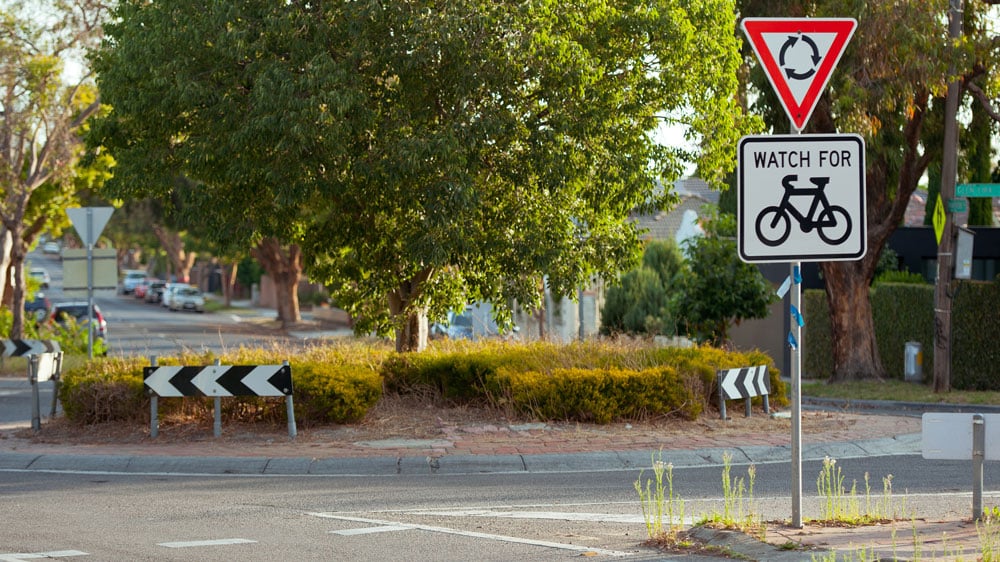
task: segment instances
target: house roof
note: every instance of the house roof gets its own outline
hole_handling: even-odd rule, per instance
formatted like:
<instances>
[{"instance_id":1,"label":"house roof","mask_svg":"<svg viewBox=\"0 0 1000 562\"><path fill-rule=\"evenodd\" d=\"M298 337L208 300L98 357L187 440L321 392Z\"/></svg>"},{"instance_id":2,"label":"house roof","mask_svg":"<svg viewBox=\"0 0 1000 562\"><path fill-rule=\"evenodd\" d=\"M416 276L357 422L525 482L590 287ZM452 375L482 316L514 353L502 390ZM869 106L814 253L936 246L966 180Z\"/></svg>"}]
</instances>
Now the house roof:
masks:
<instances>
[{"instance_id":1,"label":"house roof","mask_svg":"<svg viewBox=\"0 0 1000 562\"><path fill-rule=\"evenodd\" d=\"M654 240L673 239L681 225L685 211L690 210L700 214L701 207L706 204L718 204L719 198L719 192L714 190L702 179L693 177L679 180L674 183L674 192L678 194L681 200L679 205L669 211L660 211L654 214L636 215L632 216L636 225L643 233L641 237L645 240Z\"/></svg>"}]
</instances>

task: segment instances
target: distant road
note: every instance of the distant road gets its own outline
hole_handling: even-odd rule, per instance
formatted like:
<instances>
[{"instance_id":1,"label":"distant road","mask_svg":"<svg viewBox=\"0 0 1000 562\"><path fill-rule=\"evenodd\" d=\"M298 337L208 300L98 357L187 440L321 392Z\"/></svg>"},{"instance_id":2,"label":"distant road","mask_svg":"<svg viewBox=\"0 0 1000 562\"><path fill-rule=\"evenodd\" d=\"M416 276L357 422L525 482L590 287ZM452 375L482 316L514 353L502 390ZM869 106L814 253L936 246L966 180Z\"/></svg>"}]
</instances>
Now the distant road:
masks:
<instances>
[{"instance_id":1,"label":"distant road","mask_svg":"<svg viewBox=\"0 0 1000 562\"><path fill-rule=\"evenodd\" d=\"M109 356L151 355L160 356L173 355L186 351L198 352L208 350L218 353L243 347L272 346L276 344L299 345L303 340L263 328L250 317L228 313L215 313L173 312L157 304L149 304L131 295L95 296L95 301L105 315L108 323ZM31 266L47 268L51 278L50 288L44 292L53 303L84 299L66 297L63 293L63 269L59 257L36 251L28 255Z\"/></svg>"}]
</instances>

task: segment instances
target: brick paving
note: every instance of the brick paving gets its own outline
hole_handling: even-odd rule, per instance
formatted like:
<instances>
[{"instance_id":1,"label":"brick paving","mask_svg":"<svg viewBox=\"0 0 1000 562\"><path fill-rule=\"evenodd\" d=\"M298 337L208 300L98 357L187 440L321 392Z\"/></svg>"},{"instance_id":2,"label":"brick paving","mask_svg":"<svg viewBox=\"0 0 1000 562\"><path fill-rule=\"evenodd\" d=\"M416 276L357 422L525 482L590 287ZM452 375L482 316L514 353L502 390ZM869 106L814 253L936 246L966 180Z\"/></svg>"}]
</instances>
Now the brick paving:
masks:
<instances>
[{"instance_id":1,"label":"brick paving","mask_svg":"<svg viewBox=\"0 0 1000 562\"><path fill-rule=\"evenodd\" d=\"M26 428L0 430L0 451L82 454L217 456L292 458L340 458L468 455L523 455L650 450L681 450L757 446L788 446L790 442L790 419L772 418L757 412L752 418L736 417L726 420L703 418L694 421L670 420L629 424L527 423L439 422L432 426L373 429L364 425L299 429L296 439L290 439L284 426L223 426L222 436L214 438L210 421L193 427L164 426L156 439L149 436L148 428L68 428L43 424L39 432ZM803 445L814 443L849 442L920 433L920 418L819 411L804 411L802 421Z\"/></svg>"}]
</instances>

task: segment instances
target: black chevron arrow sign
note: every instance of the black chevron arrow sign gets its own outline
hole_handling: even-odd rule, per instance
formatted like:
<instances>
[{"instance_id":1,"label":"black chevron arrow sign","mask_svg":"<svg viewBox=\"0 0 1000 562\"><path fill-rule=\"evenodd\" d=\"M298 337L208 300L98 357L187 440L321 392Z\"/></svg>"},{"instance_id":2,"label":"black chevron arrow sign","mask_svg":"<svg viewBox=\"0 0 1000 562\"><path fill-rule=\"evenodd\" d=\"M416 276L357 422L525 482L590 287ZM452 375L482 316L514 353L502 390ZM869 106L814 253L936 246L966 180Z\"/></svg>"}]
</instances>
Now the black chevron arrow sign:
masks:
<instances>
[{"instance_id":1,"label":"black chevron arrow sign","mask_svg":"<svg viewBox=\"0 0 1000 562\"><path fill-rule=\"evenodd\" d=\"M290 396L292 392L291 369L286 365L232 366L215 365L202 367L178 366L144 367L144 384L148 393L163 397L204 396Z\"/></svg>"},{"instance_id":2,"label":"black chevron arrow sign","mask_svg":"<svg viewBox=\"0 0 1000 562\"><path fill-rule=\"evenodd\" d=\"M43 353L54 353L60 351L59 342L52 340L9 339L8 339L2 341L3 347L2 356L9 357L13 357L29 355L35 355Z\"/></svg>"},{"instance_id":3,"label":"black chevron arrow sign","mask_svg":"<svg viewBox=\"0 0 1000 562\"><path fill-rule=\"evenodd\" d=\"M718 371L719 383L721 392L726 399L748 398L770 394L768 371L766 364L759 366L724 370Z\"/></svg>"}]
</instances>

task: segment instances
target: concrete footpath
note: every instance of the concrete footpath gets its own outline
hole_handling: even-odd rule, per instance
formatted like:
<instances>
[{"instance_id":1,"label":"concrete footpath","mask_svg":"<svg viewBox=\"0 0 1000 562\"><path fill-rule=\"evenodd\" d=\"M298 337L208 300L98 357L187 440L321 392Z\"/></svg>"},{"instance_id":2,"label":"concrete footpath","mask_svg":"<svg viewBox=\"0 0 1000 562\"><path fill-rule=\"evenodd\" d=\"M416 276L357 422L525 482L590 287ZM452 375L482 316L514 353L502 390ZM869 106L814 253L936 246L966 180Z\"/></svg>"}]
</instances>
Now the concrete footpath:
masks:
<instances>
[{"instance_id":1,"label":"concrete footpath","mask_svg":"<svg viewBox=\"0 0 1000 562\"><path fill-rule=\"evenodd\" d=\"M732 465L790 460L788 415L770 418L757 413L750 421L739 416L727 421L707 419L658 427L624 424L601 426L558 424L441 423L439 427L409 435L394 434L376 439L349 427L307 429L292 439L279 428L268 433L241 433L224 427L223 437L213 438L210 426L181 438L174 427L161 428L161 438L93 439L77 444L46 435L45 424L37 434L22 424L0 426L0 475L10 471L179 475L213 475L271 477L294 476L321 477L608 471L649 469L655 453L677 468L696 466L722 466L724 453L730 455ZM690 530L698 540L749 560L787 561L810 560L973 560L981 558L982 532L965 516L937 505L935 498L909 497L905 500L910 517L889 523L854 528L808 524L800 530L789 527L788 498L760 498L762 518L770 521L763 536L701 527ZM920 422L917 405L879 403L848 411L806 409L803 413L803 460L844 459L872 456L920 454ZM818 513L812 491L806 491L806 513ZM717 554L687 554L689 560L721 559ZM886 410L906 415L885 415Z\"/></svg>"}]
</instances>

